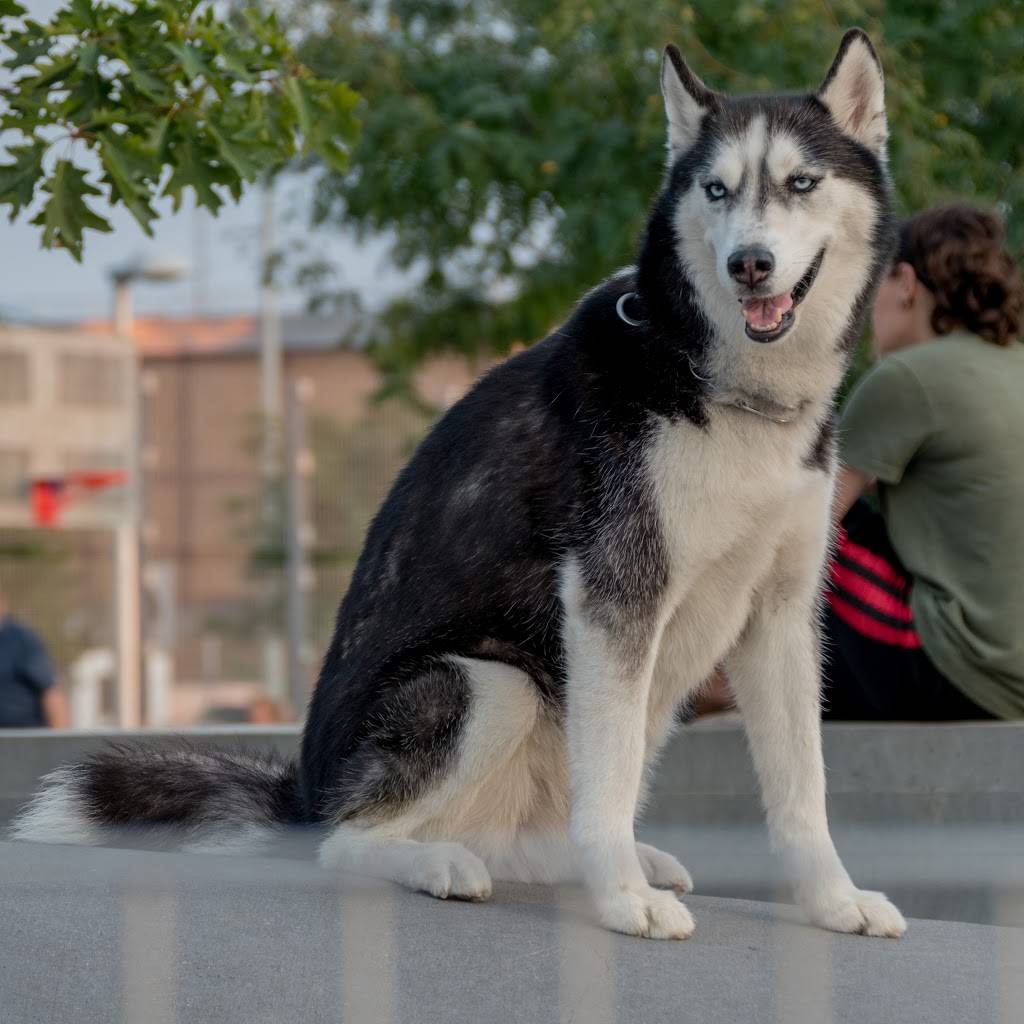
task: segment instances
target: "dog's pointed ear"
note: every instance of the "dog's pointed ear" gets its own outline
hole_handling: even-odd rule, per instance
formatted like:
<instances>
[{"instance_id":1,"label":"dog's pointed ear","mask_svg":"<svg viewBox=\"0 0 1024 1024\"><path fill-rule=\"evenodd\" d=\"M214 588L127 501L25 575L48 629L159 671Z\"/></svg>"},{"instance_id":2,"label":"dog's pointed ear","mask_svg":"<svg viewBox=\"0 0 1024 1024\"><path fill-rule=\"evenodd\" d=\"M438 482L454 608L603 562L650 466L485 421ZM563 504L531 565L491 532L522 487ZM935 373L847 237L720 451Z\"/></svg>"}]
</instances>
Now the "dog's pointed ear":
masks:
<instances>
[{"instance_id":1,"label":"dog's pointed ear","mask_svg":"<svg viewBox=\"0 0 1024 1024\"><path fill-rule=\"evenodd\" d=\"M668 125L668 144L670 157L675 157L692 145L696 138L703 118L717 103L717 97L688 67L677 47L669 43L663 54L661 73L661 85L665 103Z\"/></svg>"},{"instance_id":2,"label":"dog's pointed ear","mask_svg":"<svg viewBox=\"0 0 1024 1024\"><path fill-rule=\"evenodd\" d=\"M884 159L888 134L884 97L884 79L880 61L866 33L858 27L845 32L836 56L818 92L818 97L829 110L839 129Z\"/></svg>"}]
</instances>

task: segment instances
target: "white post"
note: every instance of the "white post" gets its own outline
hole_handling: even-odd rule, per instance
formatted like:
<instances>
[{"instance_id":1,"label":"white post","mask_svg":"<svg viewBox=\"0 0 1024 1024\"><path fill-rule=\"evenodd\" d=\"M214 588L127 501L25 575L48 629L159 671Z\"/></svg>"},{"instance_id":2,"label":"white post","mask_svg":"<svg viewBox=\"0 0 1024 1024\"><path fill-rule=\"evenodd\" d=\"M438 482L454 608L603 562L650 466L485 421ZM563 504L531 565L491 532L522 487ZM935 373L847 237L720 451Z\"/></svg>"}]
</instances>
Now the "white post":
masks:
<instances>
[{"instance_id":1,"label":"white post","mask_svg":"<svg viewBox=\"0 0 1024 1024\"><path fill-rule=\"evenodd\" d=\"M116 661L113 653L108 648L93 648L84 652L71 664L69 672L71 683L70 697L72 729L98 729L104 724L101 713L101 693L102 683L105 678L113 678L116 670Z\"/></svg>"},{"instance_id":2,"label":"white post","mask_svg":"<svg viewBox=\"0 0 1024 1024\"><path fill-rule=\"evenodd\" d=\"M134 315L132 298L130 286L130 278L125 274L115 274L114 279L114 311L115 331L118 336L125 339L131 339Z\"/></svg>"},{"instance_id":3,"label":"white post","mask_svg":"<svg viewBox=\"0 0 1024 1024\"><path fill-rule=\"evenodd\" d=\"M117 719L120 728L137 728L142 725L141 672L142 650L140 528L142 512L141 403L137 354L132 336L133 318L130 278L127 274L115 274L114 281L115 331L130 345L125 400L129 408L128 487L127 506L115 530L115 541L118 663L117 670Z\"/></svg>"},{"instance_id":4,"label":"white post","mask_svg":"<svg viewBox=\"0 0 1024 1024\"><path fill-rule=\"evenodd\" d=\"M140 665L141 657L139 599L139 555L138 532L134 521L127 520L118 524L115 530L118 658L117 681L117 719L120 728L138 728L141 724Z\"/></svg>"},{"instance_id":5,"label":"white post","mask_svg":"<svg viewBox=\"0 0 1024 1024\"><path fill-rule=\"evenodd\" d=\"M176 566L172 561L148 559L143 573L147 591L153 602L152 613L144 632L145 648L143 653L145 712L146 725L159 728L168 724L171 717L171 703L175 672L174 655L176 632L177 581Z\"/></svg>"}]
</instances>

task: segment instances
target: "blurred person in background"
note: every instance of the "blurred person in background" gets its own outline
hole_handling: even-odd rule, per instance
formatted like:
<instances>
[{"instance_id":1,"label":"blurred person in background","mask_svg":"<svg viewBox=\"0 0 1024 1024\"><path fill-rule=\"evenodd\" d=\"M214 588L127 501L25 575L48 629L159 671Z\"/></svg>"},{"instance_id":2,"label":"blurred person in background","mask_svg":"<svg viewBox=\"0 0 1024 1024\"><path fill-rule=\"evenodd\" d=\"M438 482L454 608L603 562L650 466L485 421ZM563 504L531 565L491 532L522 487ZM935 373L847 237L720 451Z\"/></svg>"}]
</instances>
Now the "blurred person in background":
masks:
<instances>
[{"instance_id":1,"label":"blurred person in background","mask_svg":"<svg viewBox=\"0 0 1024 1024\"><path fill-rule=\"evenodd\" d=\"M10 615L4 596L0 592L0 728L23 727L67 728L69 723L68 708L63 695L57 691L55 674L43 643L36 633Z\"/></svg>"},{"instance_id":2,"label":"blurred person in background","mask_svg":"<svg viewBox=\"0 0 1024 1024\"><path fill-rule=\"evenodd\" d=\"M895 257L877 292L872 314L875 366L859 381L843 407L839 425L839 468L834 509L839 524L825 605L823 711L825 718L863 720L1024 719L1024 348L1019 339L1024 313L1024 280L1007 249L1000 220L968 205L958 204L922 212L901 224ZM695 707L696 714L725 709L733 700L720 672ZM878 512L861 496L871 490L877 495Z\"/></svg>"},{"instance_id":3,"label":"blurred person in background","mask_svg":"<svg viewBox=\"0 0 1024 1024\"><path fill-rule=\"evenodd\" d=\"M996 217L964 204L928 210L903 223L892 268L882 279L871 316L877 364L861 379L844 406L838 434L842 467L837 484L836 514L842 520L828 598L824 709L827 717L927 720L1024 717L1024 347L1018 339L1024 317L1024 285ZM877 489L879 513L859 498L871 486Z\"/></svg>"}]
</instances>

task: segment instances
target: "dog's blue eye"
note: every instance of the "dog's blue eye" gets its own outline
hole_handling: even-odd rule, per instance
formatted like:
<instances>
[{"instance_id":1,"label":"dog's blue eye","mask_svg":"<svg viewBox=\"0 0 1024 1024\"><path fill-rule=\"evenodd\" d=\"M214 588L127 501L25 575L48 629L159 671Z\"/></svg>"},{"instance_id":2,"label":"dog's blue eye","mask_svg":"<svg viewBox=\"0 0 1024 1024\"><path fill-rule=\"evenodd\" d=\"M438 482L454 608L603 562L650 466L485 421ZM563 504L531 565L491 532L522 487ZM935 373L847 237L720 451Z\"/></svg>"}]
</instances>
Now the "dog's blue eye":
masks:
<instances>
[{"instance_id":1,"label":"dog's blue eye","mask_svg":"<svg viewBox=\"0 0 1024 1024\"><path fill-rule=\"evenodd\" d=\"M792 191L800 193L805 193L814 189L818 183L816 179L803 175L793 177L790 181L790 187Z\"/></svg>"},{"instance_id":2,"label":"dog's blue eye","mask_svg":"<svg viewBox=\"0 0 1024 1024\"><path fill-rule=\"evenodd\" d=\"M725 197L729 192L721 182L712 182L705 186L706 193L709 199L713 201L719 200Z\"/></svg>"}]
</instances>

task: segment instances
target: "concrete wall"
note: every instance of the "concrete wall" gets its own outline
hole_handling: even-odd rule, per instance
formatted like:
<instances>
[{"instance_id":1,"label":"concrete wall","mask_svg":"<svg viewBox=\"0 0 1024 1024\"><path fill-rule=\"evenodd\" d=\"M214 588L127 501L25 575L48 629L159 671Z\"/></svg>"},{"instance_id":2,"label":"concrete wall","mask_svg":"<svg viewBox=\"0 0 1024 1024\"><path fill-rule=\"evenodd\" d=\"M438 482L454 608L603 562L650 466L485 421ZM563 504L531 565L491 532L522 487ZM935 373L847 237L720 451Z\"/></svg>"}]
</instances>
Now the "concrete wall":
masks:
<instances>
[{"instance_id":1,"label":"concrete wall","mask_svg":"<svg viewBox=\"0 0 1024 1024\"><path fill-rule=\"evenodd\" d=\"M897 724L828 724L824 730L832 819L840 823L947 823L1024 824L1024 724L955 723L935 725ZM685 727L672 741L657 772L644 820L652 826L682 824L748 824L762 821L758 792L743 734L736 719L728 718ZM0 730L0 819L7 817L31 794L40 775L101 748L109 739L142 739L171 744L181 735L197 745L298 752L298 726L191 729L183 733L145 731L114 735L34 730Z\"/></svg>"}]
</instances>

